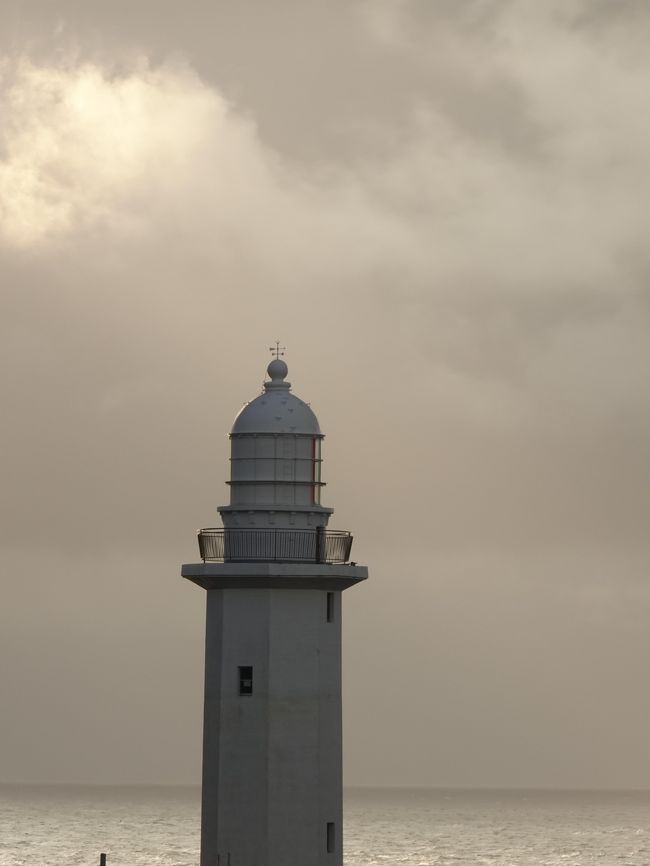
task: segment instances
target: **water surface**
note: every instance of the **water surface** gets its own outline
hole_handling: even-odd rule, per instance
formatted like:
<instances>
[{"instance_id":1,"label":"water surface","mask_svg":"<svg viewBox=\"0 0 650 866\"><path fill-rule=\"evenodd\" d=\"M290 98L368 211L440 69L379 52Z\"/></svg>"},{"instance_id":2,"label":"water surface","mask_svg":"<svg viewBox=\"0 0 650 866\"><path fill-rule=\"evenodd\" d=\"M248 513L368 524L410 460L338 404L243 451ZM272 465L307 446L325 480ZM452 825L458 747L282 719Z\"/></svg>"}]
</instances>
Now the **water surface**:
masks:
<instances>
[{"instance_id":1,"label":"water surface","mask_svg":"<svg viewBox=\"0 0 650 866\"><path fill-rule=\"evenodd\" d=\"M391 863L406 866L624 866L650 866L650 792L576 792L356 789L345 792L345 861L348 866L377 866ZM199 850L199 788L146 787L0 786L0 866L68 866L72 864L98 864L100 851L108 852L108 866L197 866Z\"/></svg>"}]
</instances>

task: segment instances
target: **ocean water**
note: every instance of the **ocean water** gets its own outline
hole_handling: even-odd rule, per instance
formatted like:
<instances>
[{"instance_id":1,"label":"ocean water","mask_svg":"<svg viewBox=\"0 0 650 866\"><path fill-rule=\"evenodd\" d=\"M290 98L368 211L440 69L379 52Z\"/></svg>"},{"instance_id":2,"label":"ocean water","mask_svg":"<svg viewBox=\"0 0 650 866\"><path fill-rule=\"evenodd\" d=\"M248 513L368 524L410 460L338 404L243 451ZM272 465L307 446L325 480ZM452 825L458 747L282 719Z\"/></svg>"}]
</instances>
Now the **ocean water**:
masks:
<instances>
[{"instance_id":1,"label":"ocean water","mask_svg":"<svg viewBox=\"0 0 650 866\"><path fill-rule=\"evenodd\" d=\"M406 866L621 866L650 866L650 792L576 792L352 789L345 793L345 866L377 866L391 863ZM72 864L99 864L99 852L107 852L109 866L197 866L199 835L199 792L196 788L0 786L0 866L68 866Z\"/></svg>"}]
</instances>

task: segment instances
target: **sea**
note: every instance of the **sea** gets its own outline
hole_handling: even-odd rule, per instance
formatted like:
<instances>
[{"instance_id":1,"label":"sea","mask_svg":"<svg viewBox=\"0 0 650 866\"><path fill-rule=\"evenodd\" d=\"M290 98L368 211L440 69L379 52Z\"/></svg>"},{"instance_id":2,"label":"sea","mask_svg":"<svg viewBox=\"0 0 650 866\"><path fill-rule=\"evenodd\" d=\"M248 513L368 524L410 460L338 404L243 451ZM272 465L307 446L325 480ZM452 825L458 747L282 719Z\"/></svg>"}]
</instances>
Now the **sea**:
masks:
<instances>
[{"instance_id":1,"label":"sea","mask_svg":"<svg viewBox=\"0 0 650 866\"><path fill-rule=\"evenodd\" d=\"M352 789L345 791L345 866L378 866L383 863L409 866L617 866L650 866L650 792L581 792L412 789ZM107 854L107 866L198 866L200 807L198 788L166 787L0 786L0 866L59 866L99 864L102 851Z\"/></svg>"}]
</instances>

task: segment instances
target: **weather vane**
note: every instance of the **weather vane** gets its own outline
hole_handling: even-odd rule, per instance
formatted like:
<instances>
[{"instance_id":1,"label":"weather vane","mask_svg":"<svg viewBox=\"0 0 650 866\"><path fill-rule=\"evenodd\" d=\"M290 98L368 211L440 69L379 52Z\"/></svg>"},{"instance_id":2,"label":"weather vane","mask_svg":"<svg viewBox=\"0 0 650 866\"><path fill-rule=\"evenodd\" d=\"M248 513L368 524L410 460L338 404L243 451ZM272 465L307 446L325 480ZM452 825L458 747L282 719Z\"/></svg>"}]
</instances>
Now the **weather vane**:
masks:
<instances>
[{"instance_id":1,"label":"weather vane","mask_svg":"<svg viewBox=\"0 0 650 866\"><path fill-rule=\"evenodd\" d=\"M276 340L276 345L268 348L274 355L276 360L283 356L286 349L286 346L280 346L280 341Z\"/></svg>"}]
</instances>

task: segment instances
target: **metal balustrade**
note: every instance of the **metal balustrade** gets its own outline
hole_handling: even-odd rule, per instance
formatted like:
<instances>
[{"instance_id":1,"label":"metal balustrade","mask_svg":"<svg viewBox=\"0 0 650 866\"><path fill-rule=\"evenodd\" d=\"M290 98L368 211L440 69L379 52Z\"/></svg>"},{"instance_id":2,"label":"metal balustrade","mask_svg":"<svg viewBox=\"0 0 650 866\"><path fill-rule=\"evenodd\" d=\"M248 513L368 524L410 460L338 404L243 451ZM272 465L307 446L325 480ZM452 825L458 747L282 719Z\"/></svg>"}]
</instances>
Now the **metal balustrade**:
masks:
<instances>
[{"instance_id":1,"label":"metal balustrade","mask_svg":"<svg viewBox=\"0 0 650 866\"><path fill-rule=\"evenodd\" d=\"M307 529L210 528L198 530L198 539L200 554L204 562L294 562L340 564L345 563L349 560L353 538L349 532L321 528Z\"/></svg>"}]
</instances>

